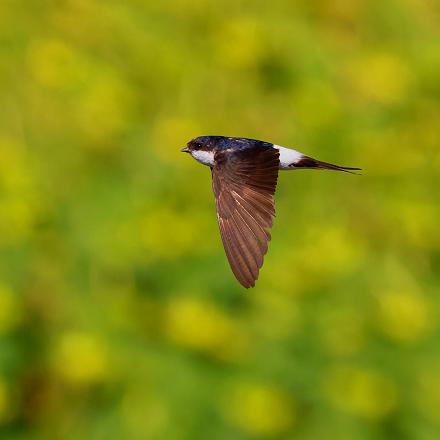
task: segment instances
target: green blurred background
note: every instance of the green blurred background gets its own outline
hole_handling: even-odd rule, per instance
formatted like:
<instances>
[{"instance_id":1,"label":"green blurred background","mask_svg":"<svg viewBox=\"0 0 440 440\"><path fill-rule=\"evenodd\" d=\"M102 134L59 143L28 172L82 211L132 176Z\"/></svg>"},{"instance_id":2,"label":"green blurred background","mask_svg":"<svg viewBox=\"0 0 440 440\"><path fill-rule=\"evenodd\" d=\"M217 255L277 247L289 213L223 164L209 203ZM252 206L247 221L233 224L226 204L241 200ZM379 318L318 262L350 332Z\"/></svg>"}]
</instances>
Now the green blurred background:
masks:
<instances>
[{"instance_id":1,"label":"green blurred background","mask_svg":"<svg viewBox=\"0 0 440 440\"><path fill-rule=\"evenodd\" d=\"M0 437L7 439L409 439L440 439L440 280L439 185L440 12L437 1L407 0L218 1L210 0L0 0ZM246 292L235 280L226 261L217 227L209 171L179 151L189 139L205 133L253 137L296 148L321 160L364 168L364 176L307 171L281 174L276 198L278 215L268 256L255 289Z\"/></svg>"}]
</instances>

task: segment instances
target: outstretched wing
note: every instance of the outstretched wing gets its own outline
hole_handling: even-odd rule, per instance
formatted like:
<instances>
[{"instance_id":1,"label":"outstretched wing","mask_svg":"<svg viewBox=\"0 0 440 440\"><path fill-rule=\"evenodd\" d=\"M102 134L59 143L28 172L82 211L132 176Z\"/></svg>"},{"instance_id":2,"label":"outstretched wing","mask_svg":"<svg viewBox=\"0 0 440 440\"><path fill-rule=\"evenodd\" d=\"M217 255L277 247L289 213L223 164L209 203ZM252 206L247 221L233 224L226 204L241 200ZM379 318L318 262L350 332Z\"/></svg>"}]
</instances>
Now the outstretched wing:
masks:
<instances>
[{"instance_id":1,"label":"outstretched wing","mask_svg":"<svg viewBox=\"0 0 440 440\"><path fill-rule=\"evenodd\" d=\"M246 288L253 287L258 276L271 236L268 230L272 225L275 214L274 197L277 182L279 165L279 151L271 146L265 146L257 151L244 150L236 152L226 152L220 151L215 154L214 166L212 170L213 186L219 227L225 251L231 268L238 281Z\"/></svg>"}]
</instances>

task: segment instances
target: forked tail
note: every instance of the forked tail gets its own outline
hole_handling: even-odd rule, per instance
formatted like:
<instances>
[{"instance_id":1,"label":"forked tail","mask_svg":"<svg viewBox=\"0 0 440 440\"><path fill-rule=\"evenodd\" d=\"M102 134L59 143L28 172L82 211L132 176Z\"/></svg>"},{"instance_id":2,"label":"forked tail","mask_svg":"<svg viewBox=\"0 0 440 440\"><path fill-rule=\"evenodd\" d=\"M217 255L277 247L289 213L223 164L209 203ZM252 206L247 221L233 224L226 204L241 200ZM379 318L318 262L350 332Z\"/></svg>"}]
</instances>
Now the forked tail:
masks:
<instances>
[{"instance_id":1,"label":"forked tail","mask_svg":"<svg viewBox=\"0 0 440 440\"><path fill-rule=\"evenodd\" d=\"M357 173L353 172L361 170L361 168L341 166L325 162L320 161L307 156L305 156L295 163L294 166L295 168L318 169L323 169L339 171L345 172L358 175L361 173Z\"/></svg>"}]
</instances>

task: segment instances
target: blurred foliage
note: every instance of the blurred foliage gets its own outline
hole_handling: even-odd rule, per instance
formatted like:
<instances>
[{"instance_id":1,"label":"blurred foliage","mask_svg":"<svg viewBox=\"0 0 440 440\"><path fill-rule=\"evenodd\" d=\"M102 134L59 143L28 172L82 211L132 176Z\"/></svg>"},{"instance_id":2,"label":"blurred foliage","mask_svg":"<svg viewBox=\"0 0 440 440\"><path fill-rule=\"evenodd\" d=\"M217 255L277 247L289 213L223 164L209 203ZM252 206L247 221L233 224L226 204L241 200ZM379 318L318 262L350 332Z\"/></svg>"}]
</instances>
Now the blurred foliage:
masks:
<instances>
[{"instance_id":1,"label":"blurred foliage","mask_svg":"<svg viewBox=\"0 0 440 440\"><path fill-rule=\"evenodd\" d=\"M399 439L440 439L440 238L439 227L440 145L439 138L440 56L440 10L436 1L323 0L225 1L203 0L4 0L0 1L0 434L5 439ZM246 292L237 284L226 262L216 223L209 171L178 151L190 138L203 134L221 134L259 138L295 148L326 161L363 167L364 177L307 171L281 174L276 198L278 215L269 252L256 288Z\"/></svg>"}]
</instances>

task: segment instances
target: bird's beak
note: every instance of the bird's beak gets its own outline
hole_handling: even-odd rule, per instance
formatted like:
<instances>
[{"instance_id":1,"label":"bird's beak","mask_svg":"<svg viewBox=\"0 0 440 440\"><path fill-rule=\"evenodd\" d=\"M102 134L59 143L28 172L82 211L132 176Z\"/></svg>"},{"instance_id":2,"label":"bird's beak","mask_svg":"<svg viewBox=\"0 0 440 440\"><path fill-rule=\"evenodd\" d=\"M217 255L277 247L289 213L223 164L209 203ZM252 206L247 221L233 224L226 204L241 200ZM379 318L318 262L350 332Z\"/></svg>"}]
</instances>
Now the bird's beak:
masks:
<instances>
[{"instance_id":1,"label":"bird's beak","mask_svg":"<svg viewBox=\"0 0 440 440\"><path fill-rule=\"evenodd\" d=\"M186 147L182 149L181 152L189 153L190 151L188 147Z\"/></svg>"}]
</instances>

